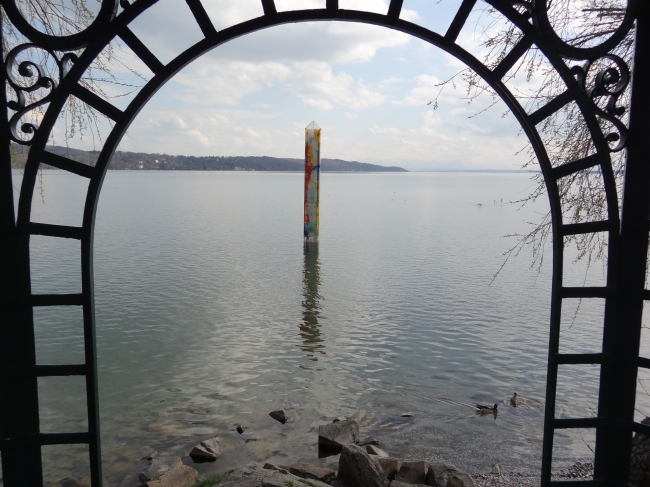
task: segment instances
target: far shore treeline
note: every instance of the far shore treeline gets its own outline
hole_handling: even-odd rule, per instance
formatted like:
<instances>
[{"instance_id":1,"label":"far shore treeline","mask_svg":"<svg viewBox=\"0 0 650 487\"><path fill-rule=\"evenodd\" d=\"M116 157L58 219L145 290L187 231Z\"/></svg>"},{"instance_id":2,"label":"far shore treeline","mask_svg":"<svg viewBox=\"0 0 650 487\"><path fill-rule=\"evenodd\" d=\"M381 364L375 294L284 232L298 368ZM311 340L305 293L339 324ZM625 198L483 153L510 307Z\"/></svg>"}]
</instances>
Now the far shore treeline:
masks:
<instances>
[{"instance_id":1,"label":"far shore treeline","mask_svg":"<svg viewBox=\"0 0 650 487\"><path fill-rule=\"evenodd\" d=\"M108 169L119 170L181 170L204 171L304 171L304 163L303 159L250 156L211 156L203 157L116 151ZM322 159L322 170L332 172L409 172L405 169L393 166L389 167L353 161L348 161L337 159ZM49 146L45 150L85 164L94 165L99 155L99 151L87 151L57 146ZM15 166L23 168L26 160L27 148L15 145L13 153ZM42 166L47 169L52 167L46 165Z\"/></svg>"}]
</instances>

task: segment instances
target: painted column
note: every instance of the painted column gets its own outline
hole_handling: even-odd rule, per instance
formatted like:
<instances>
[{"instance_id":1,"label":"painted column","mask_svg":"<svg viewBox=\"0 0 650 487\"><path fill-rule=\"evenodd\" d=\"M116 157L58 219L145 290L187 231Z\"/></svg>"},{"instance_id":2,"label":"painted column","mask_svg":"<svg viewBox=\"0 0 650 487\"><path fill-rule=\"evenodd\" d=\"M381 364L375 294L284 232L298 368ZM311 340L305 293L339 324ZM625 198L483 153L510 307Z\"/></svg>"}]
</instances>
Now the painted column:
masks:
<instances>
[{"instance_id":1,"label":"painted column","mask_svg":"<svg viewBox=\"0 0 650 487\"><path fill-rule=\"evenodd\" d=\"M304 191L304 238L305 242L317 242L319 231L319 200L320 178L320 146L321 128L313 121L305 130L305 168Z\"/></svg>"}]
</instances>

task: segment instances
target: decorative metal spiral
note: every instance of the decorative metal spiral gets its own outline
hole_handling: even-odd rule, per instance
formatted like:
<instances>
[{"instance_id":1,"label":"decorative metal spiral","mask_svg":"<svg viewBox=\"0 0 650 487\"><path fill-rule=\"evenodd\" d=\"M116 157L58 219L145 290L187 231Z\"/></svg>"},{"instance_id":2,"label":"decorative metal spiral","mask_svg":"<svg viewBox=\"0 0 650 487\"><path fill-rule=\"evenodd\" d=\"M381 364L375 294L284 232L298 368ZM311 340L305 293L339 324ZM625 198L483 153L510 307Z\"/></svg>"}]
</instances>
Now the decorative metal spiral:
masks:
<instances>
[{"instance_id":1,"label":"decorative metal spiral","mask_svg":"<svg viewBox=\"0 0 650 487\"><path fill-rule=\"evenodd\" d=\"M573 66L572 71L591 102L592 108L596 115L606 120L616 127L617 132L612 132L605 134L605 138L609 143L619 142L614 148L610 147L610 152L617 152L625 148L627 141L627 128L620 118L626 112L626 108L617 104L619 98L623 93L629 83L630 77L629 68L624 60L618 56L612 54L608 54L600 58L610 60L614 65L599 71L593 79L593 86L587 88L587 75L594 61L589 60L582 66ZM597 103L600 97L609 97L604 111Z\"/></svg>"},{"instance_id":2,"label":"decorative metal spiral","mask_svg":"<svg viewBox=\"0 0 650 487\"><path fill-rule=\"evenodd\" d=\"M67 73L71 65L78 59L74 53L66 53L60 58L51 50L30 43L17 46L8 53L6 60L6 71L8 83L15 93L17 100L12 100L7 103L8 108L15 111L9 122L10 136L14 142L24 145L29 145L38 126L33 123L28 122L20 124L20 132L24 135L33 135L26 139L20 136L18 126L22 118L31 111L49 102L59 82ZM31 60L26 60L19 63L17 69L18 74L24 78L22 85L16 77L14 71L17 62L17 58L20 53L34 48L46 51L56 62L58 69L58 80L46 75L42 66ZM37 100L27 104L26 93L31 93L41 89L48 89L49 93Z\"/></svg>"}]
</instances>

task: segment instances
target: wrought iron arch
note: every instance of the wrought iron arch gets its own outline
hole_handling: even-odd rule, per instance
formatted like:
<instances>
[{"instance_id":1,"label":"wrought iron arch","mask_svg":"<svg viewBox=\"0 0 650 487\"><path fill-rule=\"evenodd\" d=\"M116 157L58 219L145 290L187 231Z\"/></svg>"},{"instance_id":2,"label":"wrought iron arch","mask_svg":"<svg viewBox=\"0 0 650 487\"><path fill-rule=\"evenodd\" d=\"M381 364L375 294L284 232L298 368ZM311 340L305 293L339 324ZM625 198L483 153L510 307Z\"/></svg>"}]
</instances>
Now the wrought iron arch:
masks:
<instances>
[{"instance_id":1,"label":"wrought iron arch","mask_svg":"<svg viewBox=\"0 0 650 487\"><path fill-rule=\"evenodd\" d=\"M595 428L597 433L595 481L582 483L593 485L627 485L632 431L650 434L650 427L633 422L636 382L638 367L650 368L650 360L638 357L643 301L650 299L650 293L644 289L650 206L649 134L642 120L650 110L650 101L647 96L650 22L648 2L628 0L626 14L618 29L601 45L584 49L565 44L548 22L547 1L486 0L521 31L522 37L495 69L490 69L455 42L477 0L464 0L444 35L399 18L404 0L391 0L386 14L340 9L337 0L323 0L325 8L278 12L273 0L261 0L264 15L217 32L200 0L185 0L205 38L164 65L129 28L129 24L158 0L119 1L123 9L118 15L117 0L104 0L96 20L86 30L67 37L48 36L30 25L22 16L14 0L2 0L8 19L30 41L5 54L1 76L16 99L7 102L7 89L2 90L3 114L0 118L0 146L2 150L0 216L2 252L6 271L0 280L4 320L0 328L0 445L5 486L9 487L42 485L41 445L88 443L93 487L102 485L93 299L93 232L98 198L111 157L131 122L157 90L189 63L210 50L237 37L281 24L315 21L340 21L368 23L400 31L441 48L475 70L499 95L518 120L533 147L544 176L552 214L553 262L549 349L542 471L542 485L550 487L554 430L565 428ZM155 73L123 112L78 83L86 69L116 35ZM115 122L94 168L46 151L46 142L69 95L77 97ZM32 311L35 306L76 305L84 310L85 364L59 366L36 365ZM33 234L81 241L82 293L40 295L30 292L29 239ZM89 180L81 228L37 223L30 220L32 197L40 164L47 164ZM87 384L88 432L45 434L39 431L37 377L66 376L84 376ZM542 51L566 85L566 91L533 113L527 113L502 81L507 72L533 45ZM603 353L574 355L559 354L560 321L563 298L605 298ZM563 286L563 237L594 232L609 232L607 283L603 288L573 288ZM554 167L535 126L571 102L578 104L596 150L589 157ZM555 394L559 364L601 364L601 375L598 416L591 419L555 419ZM576 224L563 224L557 180L579 171L600 167L607 199L608 220ZM629 129L619 120L624 110L615 103L631 78L626 62L609 53L637 23L637 36ZM18 214L14 218L9 151L11 142L30 146L19 199ZM44 50L56 60L60 79L47 78L36 64L27 60L15 67L17 54L30 47ZM623 203L620 212L610 153L626 148L628 152ZM26 113L44 103L50 103L39 127L20 121ZM607 59L611 66L596 75L593 86L586 86L588 69L597 59ZM27 106L24 93L39 88L49 89L49 93L39 101ZM602 133L599 117L613 124L615 133ZM27 87L14 79L16 67L20 76L37 79ZM601 110L594 101L603 95L609 99L607 110ZM567 60L584 61L584 65L569 67ZM80 56L70 53L84 49ZM6 108L14 112L9 119Z\"/></svg>"}]
</instances>

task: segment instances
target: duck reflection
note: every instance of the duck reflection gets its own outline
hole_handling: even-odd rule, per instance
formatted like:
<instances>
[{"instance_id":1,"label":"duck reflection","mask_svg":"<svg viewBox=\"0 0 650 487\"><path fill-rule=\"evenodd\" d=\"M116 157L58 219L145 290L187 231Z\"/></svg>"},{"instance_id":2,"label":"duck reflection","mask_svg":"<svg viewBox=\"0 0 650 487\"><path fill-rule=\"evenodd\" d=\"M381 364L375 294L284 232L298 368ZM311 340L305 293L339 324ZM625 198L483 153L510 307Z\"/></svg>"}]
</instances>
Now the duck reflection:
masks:
<instances>
[{"instance_id":1,"label":"duck reflection","mask_svg":"<svg viewBox=\"0 0 650 487\"><path fill-rule=\"evenodd\" d=\"M320 353L324 354L324 348L323 341L320 335L320 330L319 319L324 319L321 315L322 309L320 303L322 297L319 293L320 277L320 266L318 254L318 244L304 244L303 280L302 321L300 328L300 335L303 341L300 347L306 353L310 360L317 361L316 353Z\"/></svg>"}]
</instances>

